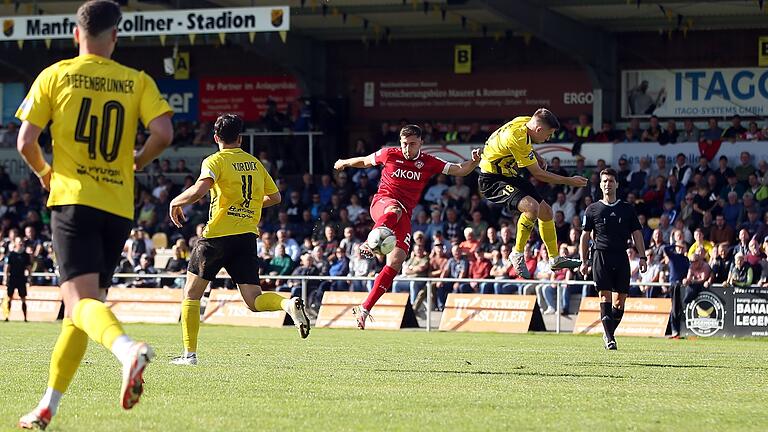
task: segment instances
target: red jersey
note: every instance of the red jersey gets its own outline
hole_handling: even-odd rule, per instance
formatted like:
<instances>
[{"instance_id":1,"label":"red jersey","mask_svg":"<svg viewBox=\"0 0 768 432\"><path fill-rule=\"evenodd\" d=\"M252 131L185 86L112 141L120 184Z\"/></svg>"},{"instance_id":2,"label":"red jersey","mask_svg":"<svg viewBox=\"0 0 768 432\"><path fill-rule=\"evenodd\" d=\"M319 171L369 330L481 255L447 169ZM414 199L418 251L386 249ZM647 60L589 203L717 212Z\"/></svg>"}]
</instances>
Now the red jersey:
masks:
<instances>
[{"instance_id":1,"label":"red jersey","mask_svg":"<svg viewBox=\"0 0 768 432\"><path fill-rule=\"evenodd\" d=\"M447 174L449 163L437 157L421 152L415 160L409 160L404 157L402 151L399 147L388 147L381 149L375 153L375 160L378 165L383 165L377 196L385 196L398 200L409 214L417 204L425 187L432 176L440 173Z\"/></svg>"}]
</instances>

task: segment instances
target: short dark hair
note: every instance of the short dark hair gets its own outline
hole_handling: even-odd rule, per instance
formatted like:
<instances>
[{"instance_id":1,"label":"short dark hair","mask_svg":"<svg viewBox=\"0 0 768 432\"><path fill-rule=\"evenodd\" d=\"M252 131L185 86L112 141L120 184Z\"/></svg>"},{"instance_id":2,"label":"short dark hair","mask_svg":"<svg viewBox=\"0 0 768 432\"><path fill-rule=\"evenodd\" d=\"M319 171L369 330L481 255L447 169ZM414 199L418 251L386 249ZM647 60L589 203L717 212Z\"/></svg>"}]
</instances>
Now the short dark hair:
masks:
<instances>
[{"instance_id":1,"label":"short dark hair","mask_svg":"<svg viewBox=\"0 0 768 432\"><path fill-rule=\"evenodd\" d=\"M423 137L423 131L418 125L410 124L403 127L400 131L400 137L404 137L415 136L420 139L424 138Z\"/></svg>"},{"instance_id":2,"label":"short dark hair","mask_svg":"<svg viewBox=\"0 0 768 432\"><path fill-rule=\"evenodd\" d=\"M538 108L532 116L537 119L551 128L556 130L560 128L560 123L554 113L549 110L545 108Z\"/></svg>"},{"instance_id":3,"label":"short dark hair","mask_svg":"<svg viewBox=\"0 0 768 432\"><path fill-rule=\"evenodd\" d=\"M97 36L103 32L117 26L121 20L122 16L119 5L115 2L111 0L89 0L81 5L77 11L77 23L88 35Z\"/></svg>"},{"instance_id":4,"label":"short dark hair","mask_svg":"<svg viewBox=\"0 0 768 432\"><path fill-rule=\"evenodd\" d=\"M237 114L223 114L217 118L213 130L215 135L219 137L225 144L232 144L236 142L243 129L243 121Z\"/></svg>"},{"instance_id":5,"label":"short dark hair","mask_svg":"<svg viewBox=\"0 0 768 432\"><path fill-rule=\"evenodd\" d=\"M602 175L607 175L613 177L615 181L616 180L618 176L616 171L612 168L605 168L607 169L603 169L600 173L600 177L604 176Z\"/></svg>"}]
</instances>

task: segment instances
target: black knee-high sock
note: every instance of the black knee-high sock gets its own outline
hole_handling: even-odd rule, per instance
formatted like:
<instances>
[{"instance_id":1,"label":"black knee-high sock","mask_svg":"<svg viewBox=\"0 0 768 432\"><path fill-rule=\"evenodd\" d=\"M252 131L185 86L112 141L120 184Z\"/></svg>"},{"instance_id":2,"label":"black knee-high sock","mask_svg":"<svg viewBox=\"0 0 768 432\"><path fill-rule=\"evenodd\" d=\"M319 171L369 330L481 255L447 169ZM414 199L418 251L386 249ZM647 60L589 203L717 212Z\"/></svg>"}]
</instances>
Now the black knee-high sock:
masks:
<instances>
[{"instance_id":1,"label":"black knee-high sock","mask_svg":"<svg viewBox=\"0 0 768 432\"><path fill-rule=\"evenodd\" d=\"M25 301L22 301L22 311L25 322L27 319L27 305Z\"/></svg>"},{"instance_id":2,"label":"black knee-high sock","mask_svg":"<svg viewBox=\"0 0 768 432\"><path fill-rule=\"evenodd\" d=\"M624 309L618 309L614 307L613 306L612 311L614 326L613 331L615 332L616 329L619 325L623 317L624 313Z\"/></svg>"},{"instance_id":3,"label":"black knee-high sock","mask_svg":"<svg viewBox=\"0 0 768 432\"><path fill-rule=\"evenodd\" d=\"M612 307L610 302L600 302L600 315L602 324L606 335L609 339L613 339L614 323L612 311Z\"/></svg>"}]
</instances>

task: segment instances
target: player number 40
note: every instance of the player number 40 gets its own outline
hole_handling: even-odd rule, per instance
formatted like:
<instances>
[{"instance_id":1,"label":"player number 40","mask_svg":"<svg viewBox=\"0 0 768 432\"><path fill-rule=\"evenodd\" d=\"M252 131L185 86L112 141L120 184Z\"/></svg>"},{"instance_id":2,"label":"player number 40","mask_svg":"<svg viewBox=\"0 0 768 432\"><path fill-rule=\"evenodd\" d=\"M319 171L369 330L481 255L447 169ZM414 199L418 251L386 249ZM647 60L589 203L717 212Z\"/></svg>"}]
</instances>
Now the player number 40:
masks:
<instances>
[{"instance_id":1,"label":"player number 40","mask_svg":"<svg viewBox=\"0 0 768 432\"><path fill-rule=\"evenodd\" d=\"M117 157L119 152L120 140L123 132L125 111L124 107L117 101L111 100L104 104L100 118L96 115L91 115L92 98L84 97L82 101L76 125L74 141L88 144L89 159L96 160L97 142L99 153L106 162L113 162ZM110 137L113 141L110 147Z\"/></svg>"}]
</instances>

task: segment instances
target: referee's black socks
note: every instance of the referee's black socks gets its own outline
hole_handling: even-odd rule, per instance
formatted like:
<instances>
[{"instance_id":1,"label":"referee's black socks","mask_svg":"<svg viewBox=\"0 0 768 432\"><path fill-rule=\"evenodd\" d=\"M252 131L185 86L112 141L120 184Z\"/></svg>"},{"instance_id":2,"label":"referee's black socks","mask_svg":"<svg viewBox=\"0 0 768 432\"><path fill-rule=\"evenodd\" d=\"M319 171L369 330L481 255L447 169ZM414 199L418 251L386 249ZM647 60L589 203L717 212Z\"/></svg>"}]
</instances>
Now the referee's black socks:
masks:
<instances>
[{"instance_id":1,"label":"referee's black socks","mask_svg":"<svg viewBox=\"0 0 768 432\"><path fill-rule=\"evenodd\" d=\"M612 314L614 323L614 327L613 328L614 332L619 325L623 317L624 313L624 309L618 309L614 307L612 309Z\"/></svg>"},{"instance_id":2,"label":"referee's black socks","mask_svg":"<svg viewBox=\"0 0 768 432\"><path fill-rule=\"evenodd\" d=\"M610 340L614 339L613 331L615 327L614 322L613 316L613 312L611 302L600 302L600 315L602 324L606 335Z\"/></svg>"}]
</instances>

